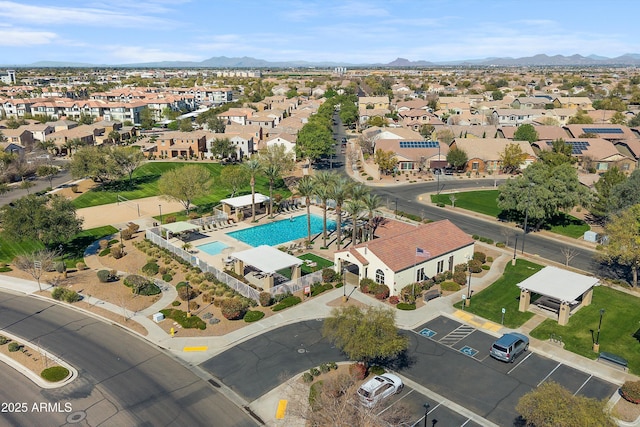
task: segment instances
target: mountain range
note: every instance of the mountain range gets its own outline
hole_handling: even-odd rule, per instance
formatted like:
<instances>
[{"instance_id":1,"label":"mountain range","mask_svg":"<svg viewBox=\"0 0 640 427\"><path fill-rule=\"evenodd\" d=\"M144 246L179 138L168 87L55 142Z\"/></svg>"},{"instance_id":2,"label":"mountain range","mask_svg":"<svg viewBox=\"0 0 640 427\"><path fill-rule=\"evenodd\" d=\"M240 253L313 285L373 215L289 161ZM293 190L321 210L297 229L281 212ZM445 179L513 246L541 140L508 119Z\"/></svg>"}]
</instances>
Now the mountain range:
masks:
<instances>
[{"instance_id":1,"label":"mountain range","mask_svg":"<svg viewBox=\"0 0 640 427\"><path fill-rule=\"evenodd\" d=\"M286 61L274 62L248 57L213 57L200 62L184 61L169 61L122 64L95 64L55 61L41 61L30 64L16 65L6 65L2 67L27 67L31 68L52 67L94 67L127 68L246 68L254 69L275 68L330 68L334 67L367 68L375 67L380 68L388 67L399 68L451 66L501 66L505 67L530 66L640 66L640 54L629 53L624 55L612 58L594 55L584 56L576 54L569 56L559 55L549 56L545 54L540 54L528 57L513 58L509 57L496 57L480 59L449 61L428 61L424 60L412 61L402 58L398 58L388 63L359 64L332 62Z\"/></svg>"}]
</instances>

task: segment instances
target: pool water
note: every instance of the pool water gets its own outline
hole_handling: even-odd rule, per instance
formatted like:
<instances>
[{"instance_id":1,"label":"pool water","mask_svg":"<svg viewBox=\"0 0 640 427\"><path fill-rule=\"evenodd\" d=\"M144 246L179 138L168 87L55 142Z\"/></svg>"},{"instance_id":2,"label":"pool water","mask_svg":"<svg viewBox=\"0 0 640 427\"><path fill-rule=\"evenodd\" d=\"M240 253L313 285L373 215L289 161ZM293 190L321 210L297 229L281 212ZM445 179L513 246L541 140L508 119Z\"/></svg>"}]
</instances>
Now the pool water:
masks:
<instances>
[{"instance_id":1,"label":"pool water","mask_svg":"<svg viewBox=\"0 0 640 427\"><path fill-rule=\"evenodd\" d=\"M225 243L217 241L213 241L202 245L196 246L196 248L205 253L211 255L216 255L221 253L223 249L227 248L229 246L225 244Z\"/></svg>"},{"instance_id":2,"label":"pool water","mask_svg":"<svg viewBox=\"0 0 640 427\"><path fill-rule=\"evenodd\" d=\"M227 235L233 238L255 247L263 245L275 246L287 242L303 238L307 236L307 215L299 216L245 229L227 233ZM323 228L321 216L314 215L310 215L311 223L311 235L321 233ZM328 233L336 229L336 221L327 219L327 229Z\"/></svg>"}]
</instances>

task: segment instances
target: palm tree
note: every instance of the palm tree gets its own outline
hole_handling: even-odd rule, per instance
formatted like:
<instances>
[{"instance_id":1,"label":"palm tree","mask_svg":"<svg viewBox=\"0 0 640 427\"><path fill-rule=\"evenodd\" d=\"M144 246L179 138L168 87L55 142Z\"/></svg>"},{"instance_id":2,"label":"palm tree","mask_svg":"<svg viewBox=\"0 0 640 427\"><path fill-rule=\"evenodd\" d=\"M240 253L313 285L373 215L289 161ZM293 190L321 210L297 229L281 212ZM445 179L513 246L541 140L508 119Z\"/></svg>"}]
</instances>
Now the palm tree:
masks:
<instances>
[{"instance_id":1,"label":"palm tree","mask_svg":"<svg viewBox=\"0 0 640 427\"><path fill-rule=\"evenodd\" d=\"M314 193L314 183L310 177L306 176L301 179L298 184L297 189L297 193L301 196L305 197L305 201L307 214L307 220L308 238L307 240L310 244L311 240L311 231L310 208L311 197Z\"/></svg>"},{"instance_id":2,"label":"palm tree","mask_svg":"<svg viewBox=\"0 0 640 427\"><path fill-rule=\"evenodd\" d=\"M371 240L373 236L374 226L373 218L377 210L382 204L381 198L378 195L369 193L363 198L363 202L366 210L368 214L367 230L367 236L366 240Z\"/></svg>"},{"instance_id":3,"label":"palm tree","mask_svg":"<svg viewBox=\"0 0 640 427\"><path fill-rule=\"evenodd\" d=\"M351 188L351 181L344 177L340 177L330 185L330 191L331 199L335 200L336 206L335 210L337 217L337 248L339 251L341 243L341 219L342 207L345 201L350 194Z\"/></svg>"},{"instance_id":4,"label":"palm tree","mask_svg":"<svg viewBox=\"0 0 640 427\"><path fill-rule=\"evenodd\" d=\"M257 158L252 158L242 165L248 172L250 176L250 182L252 197L252 222L256 222L255 216L256 212L255 211L255 177L257 173L261 170L261 164Z\"/></svg>"},{"instance_id":5,"label":"palm tree","mask_svg":"<svg viewBox=\"0 0 640 427\"><path fill-rule=\"evenodd\" d=\"M267 177L269 181L270 211L270 217L272 217L273 211L273 188L277 179L281 178L282 173L292 171L295 164L291 153L286 151L284 145L280 144L275 144L260 152L258 159L262 167L262 171Z\"/></svg>"},{"instance_id":6,"label":"palm tree","mask_svg":"<svg viewBox=\"0 0 640 427\"><path fill-rule=\"evenodd\" d=\"M358 218L363 211L365 207L363 200L351 199L345 202L344 207L345 211L349 212L351 216L353 229L352 232L352 242L355 246L357 237L357 224Z\"/></svg>"},{"instance_id":7,"label":"palm tree","mask_svg":"<svg viewBox=\"0 0 640 427\"><path fill-rule=\"evenodd\" d=\"M323 247L327 247L327 203L331 196L330 185L337 179L337 174L323 171L316 174L312 179L314 184L315 194L321 201L323 210Z\"/></svg>"},{"instance_id":8,"label":"palm tree","mask_svg":"<svg viewBox=\"0 0 640 427\"><path fill-rule=\"evenodd\" d=\"M354 200L362 201L367 194L369 194L369 190L364 184L358 183L352 185L350 191L350 198Z\"/></svg>"}]
</instances>

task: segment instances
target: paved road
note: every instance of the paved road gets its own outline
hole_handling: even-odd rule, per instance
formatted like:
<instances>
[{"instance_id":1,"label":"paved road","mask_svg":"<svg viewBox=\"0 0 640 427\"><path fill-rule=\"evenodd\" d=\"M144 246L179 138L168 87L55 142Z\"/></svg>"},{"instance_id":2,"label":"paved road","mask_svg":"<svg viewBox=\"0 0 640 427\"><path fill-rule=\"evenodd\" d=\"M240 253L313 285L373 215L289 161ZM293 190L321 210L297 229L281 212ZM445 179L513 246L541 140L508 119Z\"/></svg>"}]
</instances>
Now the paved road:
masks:
<instances>
[{"instance_id":1,"label":"paved road","mask_svg":"<svg viewBox=\"0 0 640 427\"><path fill-rule=\"evenodd\" d=\"M71 401L74 411L82 411L91 416L87 418L88 425L131 425L176 426L194 425L255 426L256 422L215 388L181 364L161 351L115 326L104 323L73 310L33 298L0 292L0 328L31 342L35 342L67 361L79 371L80 377L65 387L41 393L40 401ZM4 401L26 399L35 399L32 392L25 390L26 396L17 395L14 390L2 386L0 396ZM97 401L110 403L108 408L97 411L93 405ZM11 381L13 374L8 375L1 370L0 381ZM27 418L25 422L17 425L44 425Z\"/></svg>"},{"instance_id":2,"label":"paved road","mask_svg":"<svg viewBox=\"0 0 640 427\"><path fill-rule=\"evenodd\" d=\"M39 178L30 182L36 185L28 190L18 188L16 185L12 185L12 190L4 195L0 196L0 206L13 202L15 200L28 194L32 194L50 187L50 184L48 180L43 178ZM69 170L63 170L54 177L52 181L52 188L56 188L56 187L72 180Z\"/></svg>"},{"instance_id":3,"label":"paved road","mask_svg":"<svg viewBox=\"0 0 640 427\"><path fill-rule=\"evenodd\" d=\"M496 221L488 221L472 216L454 212L450 209L444 209L431 205L430 200L419 201L418 197L424 193L435 192L437 188L435 182L425 183L426 184L388 187L372 187L371 192L380 195L390 209L396 209L396 200L398 210L417 215L434 220L449 219L468 234L475 234L493 239L495 241L505 241L503 233L506 229L519 237L518 254L521 250L522 238L522 230ZM568 246L557 241L534 233L527 233L525 245L525 253L534 254L546 259L564 263L565 259L561 251L563 247ZM593 273L605 274L601 265L594 260L594 252L590 249L572 246L576 254L570 265L576 268ZM450 179L441 181L441 185L447 190L459 189L466 190L475 188L490 187L494 185L494 179L466 180L459 181ZM510 238L510 245L514 244L514 239Z\"/></svg>"}]
</instances>

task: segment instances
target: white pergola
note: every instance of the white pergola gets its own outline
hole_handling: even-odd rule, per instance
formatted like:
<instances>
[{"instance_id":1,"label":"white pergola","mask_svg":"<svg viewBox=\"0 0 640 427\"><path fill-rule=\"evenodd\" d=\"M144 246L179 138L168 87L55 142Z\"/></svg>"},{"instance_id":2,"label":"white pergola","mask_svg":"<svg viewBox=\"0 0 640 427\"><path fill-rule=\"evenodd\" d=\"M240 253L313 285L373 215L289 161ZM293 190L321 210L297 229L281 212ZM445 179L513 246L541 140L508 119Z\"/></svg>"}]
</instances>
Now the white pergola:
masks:
<instances>
[{"instance_id":1,"label":"white pergola","mask_svg":"<svg viewBox=\"0 0 640 427\"><path fill-rule=\"evenodd\" d=\"M195 225L185 221L178 221L178 222L163 224L160 226L167 231L173 234L178 234L186 232L196 231L200 229L199 225Z\"/></svg>"},{"instance_id":2,"label":"white pergola","mask_svg":"<svg viewBox=\"0 0 640 427\"><path fill-rule=\"evenodd\" d=\"M232 253L229 256L234 259L235 274L244 275L244 264L249 265L255 268L261 272L256 274L249 274L245 277L249 282L261 287L265 290L270 289L274 285L273 274L277 271L291 267L291 278L296 279L300 277L303 260L267 245L263 245L250 249Z\"/></svg>"},{"instance_id":3,"label":"white pergola","mask_svg":"<svg viewBox=\"0 0 640 427\"><path fill-rule=\"evenodd\" d=\"M227 215L231 215L231 208L233 208L237 214L238 210L252 205L252 194L223 199L220 201L223 206L223 210ZM270 200L269 197L264 195L260 193L255 193L254 196L255 205L258 205L264 202L268 202Z\"/></svg>"},{"instance_id":4,"label":"white pergola","mask_svg":"<svg viewBox=\"0 0 640 427\"><path fill-rule=\"evenodd\" d=\"M565 270L556 267L548 266L518 284L518 287L521 289L519 310L523 312L528 310L530 302L530 296L532 292L561 302L558 315L558 321L560 325L565 325L568 321L571 307L576 305L582 296L581 306L585 306L590 305L592 299L593 289L599 282L599 278L584 275Z\"/></svg>"}]
</instances>

